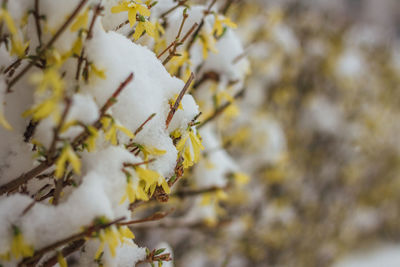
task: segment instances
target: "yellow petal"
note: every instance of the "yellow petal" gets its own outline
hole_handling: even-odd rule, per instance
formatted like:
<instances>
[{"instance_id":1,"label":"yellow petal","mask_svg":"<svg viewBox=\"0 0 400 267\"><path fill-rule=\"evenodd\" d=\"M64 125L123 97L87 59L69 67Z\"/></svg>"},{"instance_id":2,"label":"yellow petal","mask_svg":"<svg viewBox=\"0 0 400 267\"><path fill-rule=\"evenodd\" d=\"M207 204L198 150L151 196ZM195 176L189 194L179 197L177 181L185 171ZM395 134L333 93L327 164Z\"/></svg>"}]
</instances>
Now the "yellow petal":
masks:
<instances>
[{"instance_id":1,"label":"yellow petal","mask_svg":"<svg viewBox=\"0 0 400 267\"><path fill-rule=\"evenodd\" d=\"M10 130L12 130L12 127L8 122L3 114L3 113L0 112L0 125L2 125L5 129Z\"/></svg>"},{"instance_id":2,"label":"yellow petal","mask_svg":"<svg viewBox=\"0 0 400 267\"><path fill-rule=\"evenodd\" d=\"M146 6L142 5L136 5L137 12L143 16L148 17L152 14L151 13L150 11Z\"/></svg>"},{"instance_id":3,"label":"yellow petal","mask_svg":"<svg viewBox=\"0 0 400 267\"><path fill-rule=\"evenodd\" d=\"M116 124L116 128L123 132L126 135L131 139L133 139L135 136L130 130L123 126L119 124Z\"/></svg>"},{"instance_id":4,"label":"yellow petal","mask_svg":"<svg viewBox=\"0 0 400 267\"><path fill-rule=\"evenodd\" d=\"M169 186L164 177L163 179L163 183L162 181L161 185L166 194L170 194L171 191Z\"/></svg>"},{"instance_id":5,"label":"yellow petal","mask_svg":"<svg viewBox=\"0 0 400 267\"><path fill-rule=\"evenodd\" d=\"M4 9L1 9L1 14L0 18L2 18L5 22L9 30L12 35L17 35L17 27L15 25L14 21L12 17L8 11Z\"/></svg>"},{"instance_id":6,"label":"yellow petal","mask_svg":"<svg viewBox=\"0 0 400 267\"><path fill-rule=\"evenodd\" d=\"M185 145L187 140L189 137L189 135L185 134L179 141L176 146L176 149L180 152L182 151Z\"/></svg>"},{"instance_id":7,"label":"yellow petal","mask_svg":"<svg viewBox=\"0 0 400 267\"><path fill-rule=\"evenodd\" d=\"M81 164L79 157L78 157L74 151L71 146L68 146L68 159L71 164L73 169L76 174L80 174Z\"/></svg>"},{"instance_id":8,"label":"yellow petal","mask_svg":"<svg viewBox=\"0 0 400 267\"><path fill-rule=\"evenodd\" d=\"M152 37L154 38L155 36L155 27L151 22L147 21L145 23L144 21L144 26L147 34Z\"/></svg>"},{"instance_id":9,"label":"yellow petal","mask_svg":"<svg viewBox=\"0 0 400 267\"><path fill-rule=\"evenodd\" d=\"M70 29L73 33L74 32L82 28L84 28L87 26L89 17L89 9L86 9L83 13L78 16L73 24L71 25Z\"/></svg>"},{"instance_id":10,"label":"yellow petal","mask_svg":"<svg viewBox=\"0 0 400 267\"><path fill-rule=\"evenodd\" d=\"M143 33L145 29L144 23L143 22L139 22L135 29L135 31L133 35L133 38L135 41L139 39Z\"/></svg>"},{"instance_id":11,"label":"yellow petal","mask_svg":"<svg viewBox=\"0 0 400 267\"><path fill-rule=\"evenodd\" d=\"M96 253L94 258L97 259L99 259L101 255L101 254L104 250L104 242L103 240L100 244L100 245Z\"/></svg>"},{"instance_id":12,"label":"yellow petal","mask_svg":"<svg viewBox=\"0 0 400 267\"><path fill-rule=\"evenodd\" d=\"M62 253L59 252L57 256L58 263L60 267L68 267L67 261L65 259L62 254Z\"/></svg>"},{"instance_id":13,"label":"yellow petal","mask_svg":"<svg viewBox=\"0 0 400 267\"><path fill-rule=\"evenodd\" d=\"M114 6L111 8L111 12L114 13L118 13L128 11L130 10L128 6L127 8L127 5L123 4L119 4L121 5Z\"/></svg>"},{"instance_id":14,"label":"yellow petal","mask_svg":"<svg viewBox=\"0 0 400 267\"><path fill-rule=\"evenodd\" d=\"M129 9L128 14L128 18L130 25L130 27L133 27L135 25L136 21L137 10L133 8L134 9Z\"/></svg>"},{"instance_id":15,"label":"yellow petal","mask_svg":"<svg viewBox=\"0 0 400 267\"><path fill-rule=\"evenodd\" d=\"M61 152L61 154L56 161L55 166L56 166L55 175L56 178L61 178L63 176L65 169L65 164L67 160L67 155L65 149Z\"/></svg>"}]
</instances>

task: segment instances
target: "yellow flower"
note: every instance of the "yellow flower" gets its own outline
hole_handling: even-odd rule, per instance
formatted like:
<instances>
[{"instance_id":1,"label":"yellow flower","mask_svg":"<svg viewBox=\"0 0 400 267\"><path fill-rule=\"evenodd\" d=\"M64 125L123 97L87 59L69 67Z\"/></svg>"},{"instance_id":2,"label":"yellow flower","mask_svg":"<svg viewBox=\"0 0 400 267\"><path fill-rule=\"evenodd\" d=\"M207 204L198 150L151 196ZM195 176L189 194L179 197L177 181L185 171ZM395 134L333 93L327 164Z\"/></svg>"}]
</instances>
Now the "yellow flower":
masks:
<instances>
[{"instance_id":1,"label":"yellow flower","mask_svg":"<svg viewBox=\"0 0 400 267\"><path fill-rule=\"evenodd\" d=\"M116 248L120 245L127 242L127 240L131 240L135 238L134 234L133 234L127 226L119 227L117 229L117 227L113 225L113 226L100 230L99 235L100 242L101 242L99 247L95 255L96 260L100 258L101 254L104 250L105 245L107 244L113 258L116 254Z\"/></svg>"},{"instance_id":2,"label":"yellow flower","mask_svg":"<svg viewBox=\"0 0 400 267\"><path fill-rule=\"evenodd\" d=\"M148 160L148 156L150 155L157 156L161 156L165 154L166 152L165 150L161 150L156 148L157 147L146 146L142 146L144 145L140 146L140 150L141 150L144 156L144 160Z\"/></svg>"},{"instance_id":3,"label":"yellow flower","mask_svg":"<svg viewBox=\"0 0 400 267\"><path fill-rule=\"evenodd\" d=\"M191 142L194 153L194 161L197 162L198 162L201 149L202 150L204 150L204 148L201 142L199 137L192 131L191 132L190 130L189 135Z\"/></svg>"},{"instance_id":4,"label":"yellow flower","mask_svg":"<svg viewBox=\"0 0 400 267\"><path fill-rule=\"evenodd\" d=\"M116 254L116 249L120 243L119 241L120 239L120 234L118 230L117 230L115 226L112 226L105 229L100 230L99 237L101 242L99 247L95 255L95 259L99 259L99 258L101 254L104 250L105 244L107 244L113 258Z\"/></svg>"},{"instance_id":5,"label":"yellow flower","mask_svg":"<svg viewBox=\"0 0 400 267\"><path fill-rule=\"evenodd\" d=\"M87 26L89 18L89 8L87 8L83 13L78 16L77 17L74 23L71 25L70 30L73 32L80 30L78 29L84 28Z\"/></svg>"},{"instance_id":6,"label":"yellow flower","mask_svg":"<svg viewBox=\"0 0 400 267\"><path fill-rule=\"evenodd\" d=\"M21 58L25 56L25 52L29 45L29 41L25 43L23 43L17 35L16 35L11 38L11 53L12 55L16 55Z\"/></svg>"},{"instance_id":7,"label":"yellow flower","mask_svg":"<svg viewBox=\"0 0 400 267\"><path fill-rule=\"evenodd\" d=\"M183 156L184 160L183 164L184 168L186 168L190 167L199 160L200 156L200 151L205 149L204 148L202 144L199 137L190 129L188 133L184 134L181 138L181 140L177 143L176 148L181 154ZM190 144L186 143L189 138L190 140Z\"/></svg>"},{"instance_id":8,"label":"yellow flower","mask_svg":"<svg viewBox=\"0 0 400 267\"><path fill-rule=\"evenodd\" d=\"M9 30L12 35L16 35L18 34L17 27L16 27L13 19L9 12L3 8L0 11L0 21L4 21L7 26Z\"/></svg>"},{"instance_id":9,"label":"yellow flower","mask_svg":"<svg viewBox=\"0 0 400 267\"><path fill-rule=\"evenodd\" d=\"M131 240L135 238L135 237L131 230L126 226L121 226L123 227L119 227L118 230L120 238L120 242L122 243L126 243L126 240Z\"/></svg>"},{"instance_id":10,"label":"yellow flower","mask_svg":"<svg viewBox=\"0 0 400 267\"><path fill-rule=\"evenodd\" d=\"M130 27L133 27L136 22L136 18L137 14L138 13L143 16L149 17L151 13L149 9L146 6L142 5L142 1L137 0L133 1L126 0L121 2L120 3L120 4L111 8L111 12L113 13L128 12L128 18L130 25Z\"/></svg>"},{"instance_id":11,"label":"yellow flower","mask_svg":"<svg viewBox=\"0 0 400 267\"><path fill-rule=\"evenodd\" d=\"M47 117L51 115L55 118L55 121L58 121L59 117L58 100L60 100L56 97L51 97L38 105L24 112L22 115L24 117L32 116L35 121L38 121Z\"/></svg>"},{"instance_id":12,"label":"yellow flower","mask_svg":"<svg viewBox=\"0 0 400 267\"><path fill-rule=\"evenodd\" d=\"M36 73L31 76L30 79L31 82L37 85L37 91L38 93L42 93L46 91L48 89L52 89L53 92L57 95L61 95L65 86L64 82L62 78L57 69L53 68L48 68L50 69L47 69L43 72Z\"/></svg>"},{"instance_id":13,"label":"yellow flower","mask_svg":"<svg viewBox=\"0 0 400 267\"><path fill-rule=\"evenodd\" d=\"M55 166L56 164L55 177L60 179L63 175L65 170L65 165L67 162L71 163L73 169L75 173L80 174L81 164L79 157L76 154L72 148L71 145L67 144L62 150L60 155L56 161Z\"/></svg>"},{"instance_id":14,"label":"yellow flower","mask_svg":"<svg viewBox=\"0 0 400 267\"><path fill-rule=\"evenodd\" d=\"M135 136L131 131L122 125L114 121L112 118L108 117L103 117L101 120L102 126L103 124L103 129L105 133L105 139L110 141L112 145L117 145L117 130L121 131L131 139L133 139Z\"/></svg>"},{"instance_id":15,"label":"yellow flower","mask_svg":"<svg viewBox=\"0 0 400 267\"><path fill-rule=\"evenodd\" d=\"M207 59L208 57L208 51L212 51L214 53L218 53L218 51L215 47L216 43L216 41L213 35L211 34L203 33L198 37L200 37L200 41L202 44L203 50L202 48L203 54L203 59Z\"/></svg>"},{"instance_id":16,"label":"yellow flower","mask_svg":"<svg viewBox=\"0 0 400 267\"><path fill-rule=\"evenodd\" d=\"M91 126L88 126L87 129L89 133L89 136L86 141L88 151L91 152L95 150L96 144L96 140L98 136L98 131L95 127Z\"/></svg>"},{"instance_id":17,"label":"yellow flower","mask_svg":"<svg viewBox=\"0 0 400 267\"><path fill-rule=\"evenodd\" d=\"M146 185L145 190L147 192L151 186L157 182L160 175L158 172L148 169L140 167L138 167L134 169L140 179L144 181L145 181Z\"/></svg>"},{"instance_id":18,"label":"yellow flower","mask_svg":"<svg viewBox=\"0 0 400 267\"><path fill-rule=\"evenodd\" d=\"M21 257L29 257L33 255L34 251L33 247L26 244L22 234L17 226L13 226L13 239L11 245L11 252L13 256L17 259Z\"/></svg>"},{"instance_id":19,"label":"yellow flower","mask_svg":"<svg viewBox=\"0 0 400 267\"><path fill-rule=\"evenodd\" d=\"M152 170L140 167L136 167L135 170L139 178L146 183L144 190L151 195L153 194L157 186L161 186L166 193L168 194L170 193L170 189L167 182L165 178L157 172Z\"/></svg>"},{"instance_id":20,"label":"yellow flower","mask_svg":"<svg viewBox=\"0 0 400 267\"><path fill-rule=\"evenodd\" d=\"M93 73L94 74L100 78L102 79L106 79L106 77L105 70L103 69L99 69L93 64L89 65L91 66L91 70Z\"/></svg>"},{"instance_id":21,"label":"yellow flower","mask_svg":"<svg viewBox=\"0 0 400 267\"><path fill-rule=\"evenodd\" d=\"M148 201L148 197L144 190L145 182L141 182L137 179L134 178L129 175L128 177L127 175L127 182L126 189L125 193L121 199L119 204L120 204L124 203L128 198L130 204L136 201L136 199L140 199L146 201Z\"/></svg>"},{"instance_id":22,"label":"yellow flower","mask_svg":"<svg viewBox=\"0 0 400 267\"><path fill-rule=\"evenodd\" d=\"M234 23L228 18L218 15L215 16L215 21L214 26L212 31L213 35L215 32L217 37L218 37L222 35L224 31L224 29L223 25L227 26L234 29L238 26Z\"/></svg>"},{"instance_id":23,"label":"yellow flower","mask_svg":"<svg viewBox=\"0 0 400 267\"><path fill-rule=\"evenodd\" d=\"M139 39L142 35L144 31L150 36L154 38L155 36L155 26L150 22L142 17L142 18L138 23L138 24L135 29L135 31L133 35L133 37L135 41Z\"/></svg>"}]
</instances>

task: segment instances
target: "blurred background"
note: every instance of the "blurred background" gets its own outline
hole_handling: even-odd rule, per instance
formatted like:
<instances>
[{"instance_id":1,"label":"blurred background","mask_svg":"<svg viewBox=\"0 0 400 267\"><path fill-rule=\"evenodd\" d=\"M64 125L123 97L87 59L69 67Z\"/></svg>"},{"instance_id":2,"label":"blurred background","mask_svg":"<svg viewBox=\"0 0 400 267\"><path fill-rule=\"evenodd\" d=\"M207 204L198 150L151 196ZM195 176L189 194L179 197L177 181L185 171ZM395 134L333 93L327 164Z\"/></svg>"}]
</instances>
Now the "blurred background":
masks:
<instances>
[{"instance_id":1,"label":"blurred background","mask_svg":"<svg viewBox=\"0 0 400 267\"><path fill-rule=\"evenodd\" d=\"M235 31L240 37L252 68L247 80L245 97L236 103L241 113L227 125L222 117L218 125L225 147L238 164L250 177L250 182L242 187L226 189L229 198L218 203L220 210L218 221L207 224L160 224L144 229L137 237L152 246L164 240L174 249L175 266L334 266L338 267L379 266L400 266L400 119L400 0L298 0L231 1L217 0L218 8L239 25ZM188 209L191 200L185 199L182 210Z\"/></svg>"}]
</instances>

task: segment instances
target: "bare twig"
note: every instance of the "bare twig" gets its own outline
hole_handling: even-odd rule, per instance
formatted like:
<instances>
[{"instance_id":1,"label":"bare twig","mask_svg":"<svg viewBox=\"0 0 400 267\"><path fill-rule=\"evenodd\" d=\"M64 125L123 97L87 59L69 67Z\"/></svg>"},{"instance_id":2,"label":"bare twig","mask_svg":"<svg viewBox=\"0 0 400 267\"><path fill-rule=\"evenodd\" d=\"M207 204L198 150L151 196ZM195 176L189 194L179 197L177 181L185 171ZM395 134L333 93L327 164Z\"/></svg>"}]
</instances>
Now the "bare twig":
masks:
<instances>
[{"instance_id":1,"label":"bare twig","mask_svg":"<svg viewBox=\"0 0 400 267\"><path fill-rule=\"evenodd\" d=\"M169 210L171 211L163 212L157 212L148 217L142 219L129 221L125 222L118 223L119 226L128 226L145 222L155 221L160 220L164 218L173 212L173 209Z\"/></svg>"},{"instance_id":2,"label":"bare twig","mask_svg":"<svg viewBox=\"0 0 400 267\"><path fill-rule=\"evenodd\" d=\"M35 24L38 38L39 44L39 49L42 45L42 32L40 24L40 19L39 2L41 0L35 0L34 8L34 12L33 12L35 20Z\"/></svg>"},{"instance_id":3,"label":"bare twig","mask_svg":"<svg viewBox=\"0 0 400 267\"><path fill-rule=\"evenodd\" d=\"M178 8L178 7L183 6L185 5L188 0L181 0L177 2L179 3L178 4L166 11L161 15L161 18L165 19L166 16Z\"/></svg>"},{"instance_id":4,"label":"bare twig","mask_svg":"<svg viewBox=\"0 0 400 267\"><path fill-rule=\"evenodd\" d=\"M155 161L155 159L151 159L149 160L137 163L124 163L123 166L125 167L129 167L134 168L139 166L144 165L151 163Z\"/></svg>"},{"instance_id":5,"label":"bare twig","mask_svg":"<svg viewBox=\"0 0 400 267\"><path fill-rule=\"evenodd\" d=\"M166 120L166 129L168 129L170 123L181 102L183 97L190 86L194 78L194 74L192 72L191 74L183 89L182 89L169 113Z\"/></svg>"},{"instance_id":6,"label":"bare twig","mask_svg":"<svg viewBox=\"0 0 400 267\"><path fill-rule=\"evenodd\" d=\"M134 135L136 135L140 132L141 132L143 128L149 121L153 119L156 114L157 113L153 113L135 130Z\"/></svg>"}]
</instances>

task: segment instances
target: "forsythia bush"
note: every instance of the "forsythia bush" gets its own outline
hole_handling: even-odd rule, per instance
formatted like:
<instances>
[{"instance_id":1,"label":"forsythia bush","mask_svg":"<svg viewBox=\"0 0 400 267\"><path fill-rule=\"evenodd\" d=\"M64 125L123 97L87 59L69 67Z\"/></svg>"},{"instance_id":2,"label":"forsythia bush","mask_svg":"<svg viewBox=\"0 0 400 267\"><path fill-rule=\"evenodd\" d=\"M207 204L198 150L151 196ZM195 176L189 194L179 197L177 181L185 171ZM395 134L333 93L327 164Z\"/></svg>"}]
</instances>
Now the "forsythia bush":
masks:
<instances>
[{"instance_id":1,"label":"forsythia bush","mask_svg":"<svg viewBox=\"0 0 400 267\"><path fill-rule=\"evenodd\" d=\"M284 4L272 7L261 1L216 0L206 1L169 0L2 0L0 15L0 266L137 266L141 265L186 266L327 266L366 239L371 242L400 233L395 218L399 218L399 197L397 124L389 127L387 121L397 121L399 96L400 50L393 44L387 45L374 29L361 28L350 21L342 23L318 10L298 4Z\"/></svg>"},{"instance_id":2,"label":"forsythia bush","mask_svg":"<svg viewBox=\"0 0 400 267\"><path fill-rule=\"evenodd\" d=\"M237 111L234 107L235 94L243 89L245 76L250 67L245 58L232 62L244 51L233 29L238 26L216 10L215 1L205 6L190 4L186 1L177 1L81 0L65 1L43 0L4 1L0 13L1 31L0 122L1 126L0 251L2 266L52 266L56 264L66 266L70 255L78 266L130 266L146 262L153 264L171 260L171 255L162 248L153 251L136 246L133 225L161 219L166 216L168 212L156 210L141 219L136 219L140 214L137 208L147 202L167 202L173 186L200 161L207 165L196 169L195 178L189 180L199 188L215 188L218 194L207 197L198 196L191 213L181 217L188 222L207 221L209 225L216 224L220 200L226 198L223 189L234 176L240 182L248 179L223 149L214 121L225 109L233 116ZM219 85L209 90L203 88L208 73L213 73L211 82ZM206 92L195 100L191 93L201 90ZM206 149L211 149L206 155L201 153Z\"/></svg>"}]
</instances>

